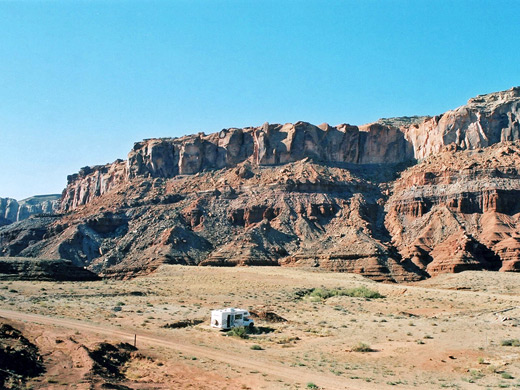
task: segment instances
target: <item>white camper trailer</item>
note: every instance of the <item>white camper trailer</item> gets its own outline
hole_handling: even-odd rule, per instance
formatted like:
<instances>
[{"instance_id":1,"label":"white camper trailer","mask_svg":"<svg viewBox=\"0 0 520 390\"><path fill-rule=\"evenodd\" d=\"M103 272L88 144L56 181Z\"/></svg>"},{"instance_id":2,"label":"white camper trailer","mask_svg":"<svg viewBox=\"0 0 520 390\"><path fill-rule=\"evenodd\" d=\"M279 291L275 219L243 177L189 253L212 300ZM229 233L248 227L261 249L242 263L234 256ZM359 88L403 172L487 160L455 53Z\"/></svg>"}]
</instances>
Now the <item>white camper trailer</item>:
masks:
<instances>
[{"instance_id":1,"label":"white camper trailer","mask_svg":"<svg viewBox=\"0 0 520 390\"><path fill-rule=\"evenodd\" d=\"M211 326L214 328L218 328L223 330L227 330L236 327L244 326L247 327L254 327L254 321L250 318L250 314L247 310L235 308L225 308L227 309L213 310L211 313Z\"/></svg>"}]
</instances>

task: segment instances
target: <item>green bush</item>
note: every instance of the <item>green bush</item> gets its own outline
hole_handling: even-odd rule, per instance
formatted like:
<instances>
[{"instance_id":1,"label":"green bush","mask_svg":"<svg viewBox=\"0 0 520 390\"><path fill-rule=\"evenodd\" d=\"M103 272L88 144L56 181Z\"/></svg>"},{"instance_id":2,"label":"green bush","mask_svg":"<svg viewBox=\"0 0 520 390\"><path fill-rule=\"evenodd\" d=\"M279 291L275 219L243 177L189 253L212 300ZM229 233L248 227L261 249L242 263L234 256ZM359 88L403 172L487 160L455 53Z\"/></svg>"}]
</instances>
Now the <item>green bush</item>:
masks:
<instances>
[{"instance_id":1,"label":"green bush","mask_svg":"<svg viewBox=\"0 0 520 390\"><path fill-rule=\"evenodd\" d=\"M373 350L370 346L370 345L360 342L355 346L352 349L353 352L373 352Z\"/></svg>"},{"instance_id":2,"label":"green bush","mask_svg":"<svg viewBox=\"0 0 520 390\"><path fill-rule=\"evenodd\" d=\"M311 382L308 382L306 386L307 389L319 389L319 387L315 384Z\"/></svg>"},{"instance_id":3,"label":"green bush","mask_svg":"<svg viewBox=\"0 0 520 390\"><path fill-rule=\"evenodd\" d=\"M505 339L507 340L502 340L501 343L502 346L509 346L520 347L520 340L518 339Z\"/></svg>"},{"instance_id":4,"label":"green bush","mask_svg":"<svg viewBox=\"0 0 520 390\"><path fill-rule=\"evenodd\" d=\"M226 335L228 336L237 337L244 339L248 339L249 337L249 328L247 327L242 327L237 327L233 328L229 331L228 331Z\"/></svg>"},{"instance_id":5,"label":"green bush","mask_svg":"<svg viewBox=\"0 0 520 390\"><path fill-rule=\"evenodd\" d=\"M313 301L320 301L325 300L331 297L338 296L347 296L352 297L373 299L384 298L379 292L372 290L364 286L348 289L340 289L314 288L307 293L307 296Z\"/></svg>"},{"instance_id":6,"label":"green bush","mask_svg":"<svg viewBox=\"0 0 520 390\"><path fill-rule=\"evenodd\" d=\"M385 297L378 292L370 289L364 286L359 287L346 290L340 295L344 295L352 297L356 297L374 299L384 298Z\"/></svg>"},{"instance_id":7,"label":"green bush","mask_svg":"<svg viewBox=\"0 0 520 390\"><path fill-rule=\"evenodd\" d=\"M250 349L253 350L263 350L263 348L259 345L255 344L251 346Z\"/></svg>"},{"instance_id":8,"label":"green bush","mask_svg":"<svg viewBox=\"0 0 520 390\"><path fill-rule=\"evenodd\" d=\"M324 300L328 298L333 296L338 295L338 290L330 290L323 288L314 288L309 294L309 296L312 300L312 298L316 298L320 300Z\"/></svg>"}]
</instances>

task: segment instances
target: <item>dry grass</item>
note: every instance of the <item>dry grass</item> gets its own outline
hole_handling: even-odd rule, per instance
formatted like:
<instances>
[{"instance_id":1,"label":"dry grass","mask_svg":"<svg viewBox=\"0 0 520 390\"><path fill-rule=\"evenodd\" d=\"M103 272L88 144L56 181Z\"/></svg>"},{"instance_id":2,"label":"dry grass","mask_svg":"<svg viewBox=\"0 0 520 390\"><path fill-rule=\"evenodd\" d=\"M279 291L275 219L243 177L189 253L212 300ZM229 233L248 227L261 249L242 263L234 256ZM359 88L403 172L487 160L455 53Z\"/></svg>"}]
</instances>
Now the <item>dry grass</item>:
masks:
<instances>
[{"instance_id":1,"label":"dry grass","mask_svg":"<svg viewBox=\"0 0 520 390\"><path fill-rule=\"evenodd\" d=\"M506 381L509 386L517 386L520 375L520 349L501 345L501 341L518 339L520 315L520 274L509 274L469 272L457 275L448 275L407 286L375 283L358 275L338 274L313 270L278 268L212 268L164 266L155 275L126 281L113 280L83 283L19 282L0 282L0 308L80 319L173 339L227 355L234 355L255 361L262 367L254 372L208 360L202 356L184 356L166 349L145 349L170 368L179 362L189 365L199 376L201 371L224 378L232 389L232 383L258 389L305 388L307 380L281 378L266 368L269 364L298 370L305 374L317 376L311 381L321 388L401 388L448 388L501 387L505 380L500 373L505 371L513 378ZM287 319L287 323L256 323L271 331L252 335L247 339L227 337L209 327L209 313L211 309L229 306L251 309L269 309ZM318 300L296 298L295 291L304 289L373 291L385 297L377 299L334 294ZM164 329L166 323L207 318L205 323L178 329ZM361 339L374 353L351 353ZM136 364L131 369L132 375L146 377L148 370ZM322 386L320 378L328 379L328 386ZM332 386L335 377L339 387ZM169 372L165 367L157 372ZM197 388L205 388L197 381Z\"/></svg>"}]
</instances>

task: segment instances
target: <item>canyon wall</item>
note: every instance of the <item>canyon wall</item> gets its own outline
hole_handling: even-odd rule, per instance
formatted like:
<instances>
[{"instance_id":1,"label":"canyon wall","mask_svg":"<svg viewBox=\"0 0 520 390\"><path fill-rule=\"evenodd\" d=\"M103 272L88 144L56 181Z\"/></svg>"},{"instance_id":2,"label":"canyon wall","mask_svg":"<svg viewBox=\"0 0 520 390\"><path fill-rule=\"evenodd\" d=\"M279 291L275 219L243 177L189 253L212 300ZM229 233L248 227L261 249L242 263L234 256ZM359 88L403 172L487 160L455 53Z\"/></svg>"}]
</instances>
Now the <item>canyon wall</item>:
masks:
<instances>
[{"instance_id":1,"label":"canyon wall","mask_svg":"<svg viewBox=\"0 0 520 390\"><path fill-rule=\"evenodd\" d=\"M164 263L205 266L266 265L318 267L339 272L354 272L382 281L412 281L446 272L469 270L520 271L520 177L519 112L520 88L472 98L466 105L436 117L407 117L383 119L375 123L358 127L345 124L333 127L326 124L316 126L303 122L281 125L270 124L242 129L233 128L207 135L202 133L178 138L149 139L135 144L126 161L118 160L111 164L84 168L70 177L61 199L61 214L35 216L0 228L0 256L16 256L71 260L77 266L86 267L98 273L122 277L147 273ZM12 215L13 203L5 201L3 216Z\"/></svg>"},{"instance_id":2,"label":"canyon wall","mask_svg":"<svg viewBox=\"0 0 520 390\"><path fill-rule=\"evenodd\" d=\"M357 164L400 163L413 159L413 150L401 131L397 128L378 124L367 125L363 129L345 124L335 127L325 124L317 126L302 122L294 124L276 125L265 124L261 127L240 129L234 128L222 130L218 133L192 135L179 138L151 139L136 143L129 154L126 163L120 160L108 165L82 168L79 173L68 177L68 184L61 204L62 210L69 210L88 203L94 198L107 192L117 185L137 177L154 178L171 178L177 176L190 175L209 170L228 168L247 161L259 166L268 166L284 164L307 158L317 161L335 164Z\"/></svg>"},{"instance_id":3,"label":"canyon wall","mask_svg":"<svg viewBox=\"0 0 520 390\"><path fill-rule=\"evenodd\" d=\"M48 214L53 213L59 209L61 195L41 195L39 196L34 196L20 201L10 198L0 198L0 226L8 224L26 219L35 214Z\"/></svg>"},{"instance_id":4,"label":"canyon wall","mask_svg":"<svg viewBox=\"0 0 520 390\"><path fill-rule=\"evenodd\" d=\"M87 203L118 185L137 177L170 178L180 175L190 175L209 170L233 167L245 161L261 166L277 165L297 161L304 158L331 164L393 164L421 160L447 148L462 150L484 147L503 141L520 139L520 88L516 87L509 90L476 97L469 100L468 104L439 116L430 117L397 118L358 127L344 124L333 127L327 124L316 126L303 122L292 124L265 124L259 127L223 129L219 132L207 135L203 133L176 138L149 139L136 143L128 155L127 161L118 160L112 164L82 168L79 173L69 176L61 205L61 210L70 210Z\"/></svg>"},{"instance_id":5,"label":"canyon wall","mask_svg":"<svg viewBox=\"0 0 520 390\"><path fill-rule=\"evenodd\" d=\"M410 168L393 184L392 193L386 204L386 226L392 237L392 241L404 258L412 262L430 275L446 272L476 269L511 271L520 270L520 205L518 201L520 194L520 149L516 142L502 142L487 148L455 152L445 151L429 158Z\"/></svg>"},{"instance_id":6,"label":"canyon wall","mask_svg":"<svg viewBox=\"0 0 520 390\"><path fill-rule=\"evenodd\" d=\"M419 160L440 152L448 145L460 150L471 150L486 147L504 141L512 141L520 139L520 87L515 87L508 90L475 97L470 99L466 105L437 116L427 119L420 123L402 128L407 140L413 145L414 157Z\"/></svg>"}]
</instances>

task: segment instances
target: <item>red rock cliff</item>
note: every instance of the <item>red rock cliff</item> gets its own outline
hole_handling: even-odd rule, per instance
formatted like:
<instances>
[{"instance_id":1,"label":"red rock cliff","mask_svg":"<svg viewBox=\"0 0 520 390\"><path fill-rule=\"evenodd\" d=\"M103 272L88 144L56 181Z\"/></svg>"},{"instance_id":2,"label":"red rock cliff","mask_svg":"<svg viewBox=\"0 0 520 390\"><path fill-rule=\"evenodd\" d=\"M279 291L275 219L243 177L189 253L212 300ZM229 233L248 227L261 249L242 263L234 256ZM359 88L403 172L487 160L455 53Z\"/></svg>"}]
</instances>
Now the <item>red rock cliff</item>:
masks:
<instances>
[{"instance_id":1,"label":"red rock cliff","mask_svg":"<svg viewBox=\"0 0 520 390\"><path fill-rule=\"evenodd\" d=\"M361 130L357 127L344 124L334 127L325 124L317 126L302 122L296 124L272 125L265 124L261 127L240 129L224 129L217 133L206 135L202 133L178 138L151 139L136 143L129 154L126 164L120 160L104 166L85 167L77 174L69 176L68 183L62 201L62 210L70 210L90 202L94 198L104 194L117 185L137 177L152 178L170 178L180 175L191 175L207 170L233 167L247 160L256 165L278 165L309 158L328 163L352 163L356 164L377 163L396 163L411 160L413 156L413 151L400 130L394 127L375 124L364 126Z\"/></svg>"},{"instance_id":2,"label":"red rock cliff","mask_svg":"<svg viewBox=\"0 0 520 390\"><path fill-rule=\"evenodd\" d=\"M69 210L85 204L123 182L137 177L170 178L180 175L191 175L205 170L232 167L247 160L257 165L276 165L297 161L307 157L327 163L342 163L369 164L406 162L415 159L421 160L446 148L470 150L520 138L519 118L520 112L520 86L506 91L483 95L470 99L467 105L434 117L414 123L388 120L385 124L375 123L358 127L344 124L333 127L326 124L316 126L303 122L281 125L267 123L260 127L222 129L220 132L207 135L203 133L177 138L149 139L135 144L125 163L120 160L105 166L85 167L77 174L69 176L68 185L64 193L61 206L62 210Z\"/></svg>"}]
</instances>

